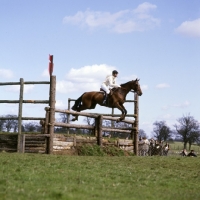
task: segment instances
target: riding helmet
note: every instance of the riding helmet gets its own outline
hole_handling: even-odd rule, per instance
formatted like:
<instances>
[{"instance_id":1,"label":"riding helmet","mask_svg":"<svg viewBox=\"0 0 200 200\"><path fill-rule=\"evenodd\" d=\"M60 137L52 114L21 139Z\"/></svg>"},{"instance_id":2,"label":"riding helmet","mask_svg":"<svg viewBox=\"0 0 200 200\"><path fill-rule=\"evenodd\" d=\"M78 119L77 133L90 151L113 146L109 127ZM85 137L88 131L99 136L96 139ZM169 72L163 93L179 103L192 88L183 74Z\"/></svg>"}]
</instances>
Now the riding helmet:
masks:
<instances>
[{"instance_id":1,"label":"riding helmet","mask_svg":"<svg viewBox=\"0 0 200 200\"><path fill-rule=\"evenodd\" d=\"M112 72L113 76L114 74L118 74L118 71L114 70Z\"/></svg>"}]
</instances>

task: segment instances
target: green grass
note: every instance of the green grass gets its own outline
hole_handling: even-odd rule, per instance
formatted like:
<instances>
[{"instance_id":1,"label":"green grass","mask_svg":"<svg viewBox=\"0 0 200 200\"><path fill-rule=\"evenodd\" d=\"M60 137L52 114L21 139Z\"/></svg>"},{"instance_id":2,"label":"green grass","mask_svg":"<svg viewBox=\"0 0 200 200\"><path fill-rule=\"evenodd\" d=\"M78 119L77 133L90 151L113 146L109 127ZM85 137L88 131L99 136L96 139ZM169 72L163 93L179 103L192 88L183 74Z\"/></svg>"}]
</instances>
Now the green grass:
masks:
<instances>
[{"instance_id":1,"label":"green grass","mask_svg":"<svg viewBox=\"0 0 200 200\"><path fill-rule=\"evenodd\" d=\"M151 200L164 199L174 199L178 200L191 199L200 199L200 158L180 157L162 157L158 156L150 157L120 156L75 156L53 155L25 154L9 153L0 153L0 200L28 200L35 199L40 200L51 199L72 200L70 199L85 200L95 199L108 200L118 199L123 200L146 199Z\"/></svg>"},{"instance_id":2,"label":"green grass","mask_svg":"<svg viewBox=\"0 0 200 200\"><path fill-rule=\"evenodd\" d=\"M181 151L182 150L184 146L183 147L183 142L172 142L174 143L169 143L170 145L170 149L176 150L180 150ZM197 152L200 152L200 146L193 144L192 146L191 144L191 149L192 149ZM189 151L189 147L188 143L186 147L187 151Z\"/></svg>"}]
</instances>

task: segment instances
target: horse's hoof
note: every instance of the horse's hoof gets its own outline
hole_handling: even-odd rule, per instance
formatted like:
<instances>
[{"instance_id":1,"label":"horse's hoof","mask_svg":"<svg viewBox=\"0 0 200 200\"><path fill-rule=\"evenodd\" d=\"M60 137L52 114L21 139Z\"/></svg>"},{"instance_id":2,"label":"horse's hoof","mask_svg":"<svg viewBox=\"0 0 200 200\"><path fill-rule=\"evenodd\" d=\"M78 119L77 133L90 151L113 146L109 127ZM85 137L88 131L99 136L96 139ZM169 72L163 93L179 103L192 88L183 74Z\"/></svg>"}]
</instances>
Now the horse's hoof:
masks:
<instances>
[{"instance_id":1,"label":"horse's hoof","mask_svg":"<svg viewBox=\"0 0 200 200\"><path fill-rule=\"evenodd\" d=\"M70 121L76 121L76 118L74 118Z\"/></svg>"},{"instance_id":2,"label":"horse's hoof","mask_svg":"<svg viewBox=\"0 0 200 200\"><path fill-rule=\"evenodd\" d=\"M120 118L116 120L117 123L121 121Z\"/></svg>"}]
</instances>

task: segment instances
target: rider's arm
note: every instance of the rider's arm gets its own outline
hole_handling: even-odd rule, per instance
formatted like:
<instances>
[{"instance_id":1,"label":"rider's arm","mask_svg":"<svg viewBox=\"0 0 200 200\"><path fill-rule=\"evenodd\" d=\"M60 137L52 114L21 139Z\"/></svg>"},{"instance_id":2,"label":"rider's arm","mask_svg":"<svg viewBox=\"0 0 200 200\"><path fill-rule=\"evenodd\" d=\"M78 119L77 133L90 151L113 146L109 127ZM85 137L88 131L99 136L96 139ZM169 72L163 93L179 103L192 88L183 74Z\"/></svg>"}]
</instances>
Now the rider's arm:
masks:
<instances>
[{"instance_id":1,"label":"rider's arm","mask_svg":"<svg viewBox=\"0 0 200 200\"><path fill-rule=\"evenodd\" d=\"M110 87L116 87L114 88L121 87L120 85L116 84L114 78L113 80L113 76L109 76L108 78L108 82Z\"/></svg>"}]
</instances>

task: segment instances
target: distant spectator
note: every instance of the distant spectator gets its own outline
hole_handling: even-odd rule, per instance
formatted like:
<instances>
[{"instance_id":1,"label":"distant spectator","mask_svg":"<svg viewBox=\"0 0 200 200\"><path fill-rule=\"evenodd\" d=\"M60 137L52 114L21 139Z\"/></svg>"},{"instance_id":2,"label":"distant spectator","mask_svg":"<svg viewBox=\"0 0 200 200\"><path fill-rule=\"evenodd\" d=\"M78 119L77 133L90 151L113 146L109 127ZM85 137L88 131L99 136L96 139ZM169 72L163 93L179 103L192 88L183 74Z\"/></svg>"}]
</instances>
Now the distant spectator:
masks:
<instances>
[{"instance_id":1,"label":"distant spectator","mask_svg":"<svg viewBox=\"0 0 200 200\"><path fill-rule=\"evenodd\" d=\"M197 156L194 152L194 150L190 150L192 151L186 156L193 157L197 157Z\"/></svg>"},{"instance_id":2,"label":"distant spectator","mask_svg":"<svg viewBox=\"0 0 200 200\"><path fill-rule=\"evenodd\" d=\"M169 147L169 143L166 142L166 143L162 149L162 154L165 156L169 155L168 154L168 152L170 148Z\"/></svg>"},{"instance_id":3,"label":"distant spectator","mask_svg":"<svg viewBox=\"0 0 200 200\"><path fill-rule=\"evenodd\" d=\"M145 144L150 145L150 144L149 140L145 137L143 137L142 140L143 140Z\"/></svg>"},{"instance_id":4,"label":"distant spectator","mask_svg":"<svg viewBox=\"0 0 200 200\"><path fill-rule=\"evenodd\" d=\"M181 153L179 154L182 156L187 156L187 152L186 149L183 149Z\"/></svg>"}]
</instances>

